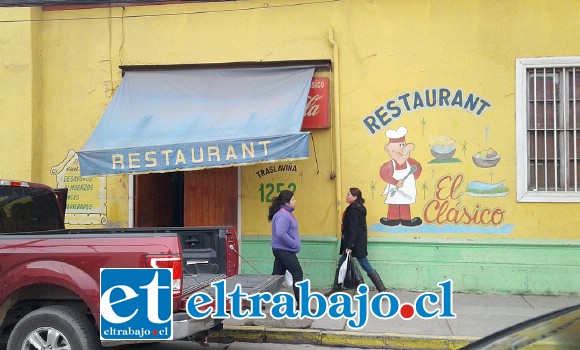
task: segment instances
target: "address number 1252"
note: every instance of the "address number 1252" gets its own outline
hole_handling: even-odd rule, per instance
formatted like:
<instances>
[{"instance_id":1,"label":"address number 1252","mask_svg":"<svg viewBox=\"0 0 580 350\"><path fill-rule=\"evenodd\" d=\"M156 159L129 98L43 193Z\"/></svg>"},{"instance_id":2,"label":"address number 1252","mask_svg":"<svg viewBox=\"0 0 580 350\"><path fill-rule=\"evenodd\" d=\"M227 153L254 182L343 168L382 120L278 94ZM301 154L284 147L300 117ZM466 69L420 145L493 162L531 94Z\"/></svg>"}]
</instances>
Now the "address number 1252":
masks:
<instances>
[{"instance_id":1,"label":"address number 1252","mask_svg":"<svg viewBox=\"0 0 580 350\"><path fill-rule=\"evenodd\" d=\"M276 196L283 190L289 190L296 193L296 185L293 183L286 184L284 183L275 183L277 184L269 183L265 183L267 184L261 183L259 189L261 202L272 202L272 198Z\"/></svg>"}]
</instances>

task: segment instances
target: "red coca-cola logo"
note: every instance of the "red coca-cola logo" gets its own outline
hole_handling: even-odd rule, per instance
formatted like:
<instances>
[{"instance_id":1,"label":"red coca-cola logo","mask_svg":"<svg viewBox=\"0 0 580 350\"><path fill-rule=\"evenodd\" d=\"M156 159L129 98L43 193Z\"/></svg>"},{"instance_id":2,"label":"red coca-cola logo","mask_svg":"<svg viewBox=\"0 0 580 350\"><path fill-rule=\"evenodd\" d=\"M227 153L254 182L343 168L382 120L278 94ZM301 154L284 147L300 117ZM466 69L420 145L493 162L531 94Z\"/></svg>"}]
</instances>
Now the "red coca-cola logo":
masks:
<instances>
[{"instance_id":1,"label":"red coca-cola logo","mask_svg":"<svg viewBox=\"0 0 580 350\"><path fill-rule=\"evenodd\" d=\"M308 97L302 127L303 129L324 128L329 128L329 88L328 90L329 82L328 78L313 77L311 87Z\"/></svg>"},{"instance_id":2,"label":"red coca-cola logo","mask_svg":"<svg viewBox=\"0 0 580 350\"><path fill-rule=\"evenodd\" d=\"M307 104L306 108L305 117L314 117L319 113L320 109L319 101L324 97L320 95L315 95L313 96L308 96L307 100Z\"/></svg>"}]
</instances>

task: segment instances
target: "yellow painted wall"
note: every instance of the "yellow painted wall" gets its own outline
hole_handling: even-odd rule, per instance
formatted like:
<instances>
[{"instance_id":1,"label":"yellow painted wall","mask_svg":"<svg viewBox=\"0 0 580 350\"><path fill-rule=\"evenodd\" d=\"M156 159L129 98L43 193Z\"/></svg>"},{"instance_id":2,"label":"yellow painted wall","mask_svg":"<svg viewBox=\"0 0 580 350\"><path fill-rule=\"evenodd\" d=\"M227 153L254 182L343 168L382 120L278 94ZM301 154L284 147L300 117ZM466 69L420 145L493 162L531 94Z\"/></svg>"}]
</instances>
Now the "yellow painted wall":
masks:
<instances>
[{"instance_id":1,"label":"yellow painted wall","mask_svg":"<svg viewBox=\"0 0 580 350\"><path fill-rule=\"evenodd\" d=\"M39 166L39 157L41 117L39 112L41 84L40 79L40 54L41 22L33 22L42 16L40 9L22 8L8 8L0 11L0 135L0 178L13 179L32 180L38 178Z\"/></svg>"},{"instance_id":2,"label":"yellow painted wall","mask_svg":"<svg viewBox=\"0 0 580 350\"><path fill-rule=\"evenodd\" d=\"M417 202L411 206L412 213L418 216L433 197L437 180L446 175L463 175L465 183L472 181L498 182L504 180L510 192L504 197L494 199L463 196L460 204L468 209L490 207L505 210L504 224L514 225L507 234L475 234L467 232L415 233L410 235L434 235L446 237L464 237L579 239L574 220L580 204L517 203L515 196L515 58L580 55L580 22L576 19L580 4L576 1L347 1L314 2L282 0L276 2L252 1L152 6L43 12L40 34L41 67L32 63L36 43L15 41L12 36L34 33L29 9L1 9L0 19L24 19L22 23L0 22L0 38L9 45L2 45L0 76L8 82L3 84L0 119L13 121L7 140L3 126L2 147L18 144L18 151L0 154L2 177L20 177L55 184L55 177L49 170L64 159L70 149L79 150L99 120L121 78L119 65L148 65L334 59L327 33L331 27L339 47L339 91L334 92L340 107L341 199L351 185L360 187L367 200L369 226L374 227L387 210L381 195L384 184L378 175L379 167L389 158L384 151L386 129L405 126L410 130L406 140L417 146L412 156L424 165ZM320 173L316 173L313 159L295 162L300 174L278 174L267 177L271 183L299 181L297 214L302 232L308 235L335 235L337 224L335 185L328 175L331 170L331 130L315 132ZM481 116L456 108L433 108L406 113L372 136L365 128L362 120L387 101L405 93L440 87L476 94L493 104ZM266 220L267 204L259 201L259 186L266 180L255 175L264 165L245 167L242 172L242 231L246 234L269 235L269 225ZM108 224L124 226L127 216L127 178L109 177L107 181ZM452 138L458 143L456 157L462 162L451 164L431 164L430 143L437 136ZM471 154L493 147L501 156L500 164L490 170L474 167ZM40 106L42 146L34 149L32 118L36 106ZM22 89L14 83L22 80L35 81L33 71L41 75L41 98L32 98L35 84L30 83ZM5 170L8 164L24 164L21 170ZM373 230L376 236L390 235Z\"/></svg>"},{"instance_id":3,"label":"yellow painted wall","mask_svg":"<svg viewBox=\"0 0 580 350\"><path fill-rule=\"evenodd\" d=\"M464 195L461 204L472 211L477 203L484 207L499 207L506 210L505 223L515 225L512 233L492 237L527 238L580 238L574 219L574 212L580 209L580 204L543 204L517 203L515 199L516 178L515 129L515 59L522 57L555 56L572 56L580 54L580 49L572 43L578 39L580 24L573 15L580 7L577 2L514 1L500 2L476 1L467 2L445 1L379 2L366 2L366 6L352 6L352 24L348 36L350 45L343 45L343 65L350 65L341 76L342 84L353 87L351 95L341 101L344 128L355 130L357 137L343 138L343 152L349 152L363 143L360 159L352 157L343 161L344 169L361 169L356 171L345 170L344 183L358 183L367 193L374 183L378 188L369 205L369 224L386 215L386 205L377 196L385 185L376 174L381 164L389 159L382 147L387 141L383 128L377 136L371 136L360 130L361 119L388 100L406 92L430 88L446 87L475 93L492 103L492 108L484 112L480 118L456 108L424 110L406 114L388 126L395 128L405 126L410 130L406 140L417 145L411 156L423 164L423 174L418 181L429 189L425 195L418 189L417 203L412 206L412 214L420 214L423 207L432 198L436 180L447 174L464 174L467 181L505 182L510 191L506 197L481 199ZM432 166L425 164L432 159L429 149L431 138L438 136L453 137L458 143L458 152L465 141L467 152L460 152L463 163ZM472 153L492 147L503 157L497 167L486 169L476 168L470 158ZM484 129L490 127L489 137L486 143ZM470 234L461 237L490 237Z\"/></svg>"},{"instance_id":4,"label":"yellow painted wall","mask_svg":"<svg viewBox=\"0 0 580 350\"><path fill-rule=\"evenodd\" d=\"M337 209L336 202L333 197L335 192L335 181L330 179L331 167L331 151L330 130L311 130L314 141L310 140L310 159L291 162L272 163L247 166L242 168L242 194L241 198L242 208L242 235L271 235L270 224L267 220L268 210L273 196L277 195L278 190L289 189L295 192L296 206L295 215L299 221L300 233L304 235L323 235L334 236L337 217L336 211Z\"/></svg>"}]
</instances>

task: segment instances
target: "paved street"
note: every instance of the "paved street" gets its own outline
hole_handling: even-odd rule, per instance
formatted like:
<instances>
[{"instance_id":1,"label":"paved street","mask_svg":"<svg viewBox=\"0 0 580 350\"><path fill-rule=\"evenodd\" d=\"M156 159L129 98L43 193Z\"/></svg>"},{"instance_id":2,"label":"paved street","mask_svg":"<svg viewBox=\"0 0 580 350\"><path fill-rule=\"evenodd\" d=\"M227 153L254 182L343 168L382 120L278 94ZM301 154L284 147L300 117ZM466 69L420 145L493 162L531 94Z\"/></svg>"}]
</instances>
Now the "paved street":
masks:
<instances>
[{"instance_id":1,"label":"paved street","mask_svg":"<svg viewBox=\"0 0 580 350\"><path fill-rule=\"evenodd\" d=\"M407 320L397 317L390 319L379 319L373 315L362 329L356 330L349 327L345 319L332 319L327 316L316 320L309 319L295 320L284 319L276 320L269 316L261 320L239 320L229 319L224 322L224 331L211 333L209 338L226 343L234 341L259 343L265 341L295 344L299 343L326 346L344 345L353 347L414 349L419 348L438 349L459 348L476 340L505 328L538 316L570 306L580 304L580 296L551 296L493 295L453 293L453 310L458 316L454 319L423 319L416 317ZM402 302L413 302L422 293L402 290L393 291Z\"/></svg>"},{"instance_id":2,"label":"paved street","mask_svg":"<svg viewBox=\"0 0 580 350\"><path fill-rule=\"evenodd\" d=\"M206 349L223 350L294 350L312 349L323 350L357 350L362 348L331 347L305 344L286 344L264 343L253 343L235 342L228 344L211 343L209 344L202 344L194 342L178 341L171 342L148 345L137 345L121 347L111 349L122 350L188 350Z\"/></svg>"},{"instance_id":3,"label":"paved street","mask_svg":"<svg viewBox=\"0 0 580 350\"><path fill-rule=\"evenodd\" d=\"M270 343L255 343L235 342L227 344L217 343L202 344L197 342L183 341L172 341L153 344L140 344L107 348L104 349L117 350L208 350L206 349L215 350L301 350L305 349L328 350L362 350L362 348L347 347L339 347L341 348L304 344L292 344ZM5 350L5 347L0 347L0 350Z\"/></svg>"}]
</instances>

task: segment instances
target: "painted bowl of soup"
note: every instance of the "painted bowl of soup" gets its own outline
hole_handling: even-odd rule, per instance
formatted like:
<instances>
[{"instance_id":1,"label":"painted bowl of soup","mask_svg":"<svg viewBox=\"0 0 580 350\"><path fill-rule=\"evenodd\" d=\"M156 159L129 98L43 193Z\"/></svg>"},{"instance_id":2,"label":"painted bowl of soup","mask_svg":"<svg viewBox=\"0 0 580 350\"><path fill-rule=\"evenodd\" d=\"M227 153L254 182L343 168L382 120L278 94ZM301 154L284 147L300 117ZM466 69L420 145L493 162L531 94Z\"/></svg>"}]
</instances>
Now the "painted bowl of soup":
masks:
<instances>
[{"instance_id":1,"label":"painted bowl of soup","mask_svg":"<svg viewBox=\"0 0 580 350\"><path fill-rule=\"evenodd\" d=\"M475 165L482 168L488 168L496 166L499 162L501 158L497 152L491 148L487 149L489 150L484 150L473 154L472 159Z\"/></svg>"},{"instance_id":2,"label":"painted bowl of soup","mask_svg":"<svg viewBox=\"0 0 580 350\"><path fill-rule=\"evenodd\" d=\"M444 160L452 158L454 156L456 148L452 145L436 144L432 144L434 145L430 145L430 149L432 156L436 159L440 160Z\"/></svg>"}]
</instances>

